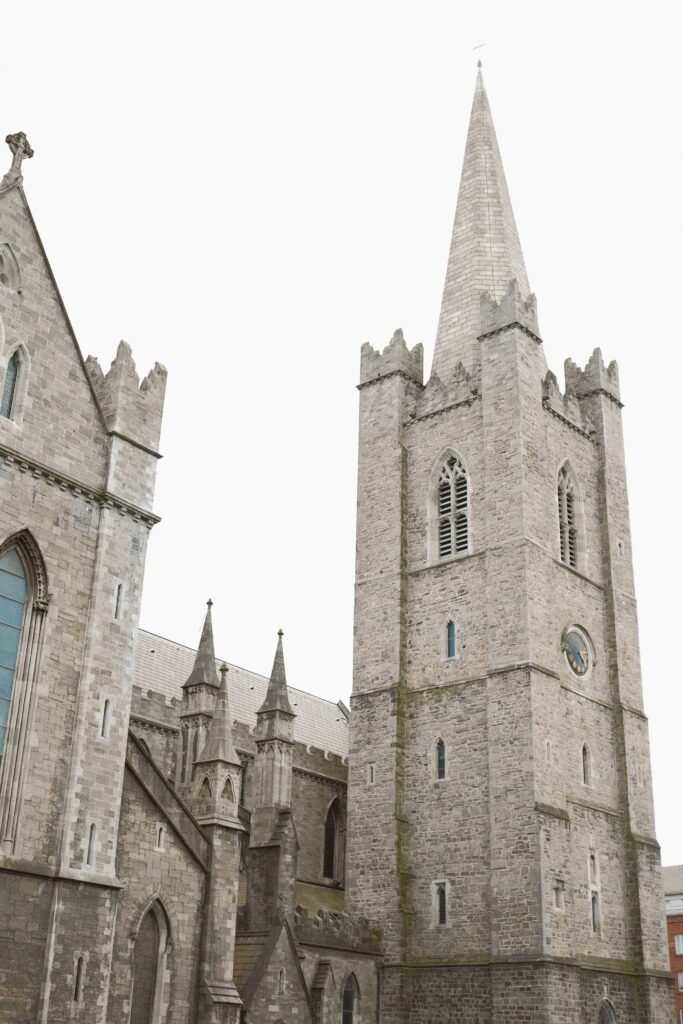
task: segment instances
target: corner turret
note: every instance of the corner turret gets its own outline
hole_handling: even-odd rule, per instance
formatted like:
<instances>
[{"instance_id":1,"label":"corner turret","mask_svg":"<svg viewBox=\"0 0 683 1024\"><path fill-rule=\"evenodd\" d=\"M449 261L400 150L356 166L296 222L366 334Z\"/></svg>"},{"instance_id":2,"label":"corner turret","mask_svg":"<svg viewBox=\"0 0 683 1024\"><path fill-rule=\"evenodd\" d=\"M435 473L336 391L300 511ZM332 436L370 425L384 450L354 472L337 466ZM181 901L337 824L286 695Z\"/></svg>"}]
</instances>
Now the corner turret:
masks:
<instances>
[{"instance_id":1,"label":"corner turret","mask_svg":"<svg viewBox=\"0 0 683 1024\"><path fill-rule=\"evenodd\" d=\"M116 355L106 375L102 370L97 359L91 355L87 357L86 366L109 430L157 452L159 441L167 375L165 367L158 362L141 383L131 349L125 341L120 341Z\"/></svg>"}]
</instances>

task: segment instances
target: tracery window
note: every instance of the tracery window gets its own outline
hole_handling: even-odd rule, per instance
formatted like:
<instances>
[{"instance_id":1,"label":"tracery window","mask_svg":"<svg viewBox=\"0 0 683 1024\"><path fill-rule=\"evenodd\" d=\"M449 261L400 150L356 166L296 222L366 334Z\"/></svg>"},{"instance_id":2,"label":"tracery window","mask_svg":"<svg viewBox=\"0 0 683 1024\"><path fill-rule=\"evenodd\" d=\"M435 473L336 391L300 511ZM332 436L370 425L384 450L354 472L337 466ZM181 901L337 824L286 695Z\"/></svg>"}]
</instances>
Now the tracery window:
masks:
<instances>
[{"instance_id":1,"label":"tracery window","mask_svg":"<svg viewBox=\"0 0 683 1024\"><path fill-rule=\"evenodd\" d=\"M17 349L9 359L5 373L4 383L2 397L0 404L0 416L12 420L15 409L15 401L21 366L21 358Z\"/></svg>"},{"instance_id":2,"label":"tracery window","mask_svg":"<svg viewBox=\"0 0 683 1024\"><path fill-rule=\"evenodd\" d=\"M444 558L469 551L469 493L467 473L459 458L452 453L442 466L438 479L437 500L438 522L438 558Z\"/></svg>"},{"instance_id":3,"label":"tracery window","mask_svg":"<svg viewBox=\"0 0 683 1024\"><path fill-rule=\"evenodd\" d=\"M558 505L560 552L561 561L573 568L577 568L579 560L578 529L578 496L576 484L568 464L566 464L561 468L558 478Z\"/></svg>"}]
</instances>

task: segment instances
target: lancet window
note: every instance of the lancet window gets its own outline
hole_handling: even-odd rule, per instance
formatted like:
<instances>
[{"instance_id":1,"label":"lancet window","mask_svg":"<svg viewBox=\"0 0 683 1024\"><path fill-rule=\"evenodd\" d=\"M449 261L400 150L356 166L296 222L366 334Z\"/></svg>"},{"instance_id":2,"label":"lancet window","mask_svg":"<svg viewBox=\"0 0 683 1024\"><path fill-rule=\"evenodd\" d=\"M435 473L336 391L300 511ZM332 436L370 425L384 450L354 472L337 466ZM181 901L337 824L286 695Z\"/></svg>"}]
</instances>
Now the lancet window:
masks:
<instances>
[{"instance_id":1,"label":"lancet window","mask_svg":"<svg viewBox=\"0 0 683 1024\"><path fill-rule=\"evenodd\" d=\"M463 463L452 453L442 466L438 479L437 498L438 526L438 558L444 558L469 551L469 491L467 474Z\"/></svg>"},{"instance_id":2,"label":"lancet window","mask_svg":"<svg viewBox=\"0 0 683 1024\"><path fill-rule=\"evenodd\" d=\"M18 350L13 353L8 362L5 375L2 397L0 404L0 416L8 419L12 419L16 404L17 388L21 366L20 356Z\"/></svg>"},{"instance_id":3,"label":"lancet window","mask_svg":"<svg viewBox=\"0 0 683 1024\"><path fill-rule=\"evenodd\" d=\"M561 469L558 478L558 503L560 556L563 563L577 569L579 562L579 545L578 522L579 511L577 487L569 466L565 464Z\"/></svg>"},{"instance_id":4,"label":"lancet window","mask_svg":"<svg viewBox=\"0 0 683 1024\"><path fill-rule=\"evenodd\" d=\"M343 882L344 860L345 853L344 846L344 822L342 806L337 797L330 805L327 812L324 829L323 870L323 878L339 882Z\"/></svg>"}]
</instances>

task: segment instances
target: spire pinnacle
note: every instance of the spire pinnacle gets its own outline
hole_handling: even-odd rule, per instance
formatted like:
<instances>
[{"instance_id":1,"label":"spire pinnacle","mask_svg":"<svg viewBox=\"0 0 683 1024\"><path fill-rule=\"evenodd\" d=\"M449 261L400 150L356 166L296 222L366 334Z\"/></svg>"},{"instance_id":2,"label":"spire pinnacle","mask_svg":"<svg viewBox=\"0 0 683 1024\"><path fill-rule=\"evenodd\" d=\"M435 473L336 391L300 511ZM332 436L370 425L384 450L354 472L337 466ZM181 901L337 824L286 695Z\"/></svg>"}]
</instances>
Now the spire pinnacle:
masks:
<instances>
[{"instance_id":1,"label":"spire pinnacle","mask_svg":"<svg viewBox=\"0 0 683 1024\"><path fill-rule=\"evenodd\" d=\"M463 164L432 371L446 382L460 361L470 373L478 368L479 358L477 338L480 333L480 303L482 294L486 292L498 303L508 290L511 280L516 279L521 300L526 300L531 293L481 69L479 60L477 77Z\"/></svg>"},{"instance_id":2,"label":"spire pinnacle","mask_svg":"<svg viewBox=\"0 0 683 1024\"><path fill-rule=\"evenodd\" d=\"M289 702L283 650L283 632L280 628L278 632L278 641L271 674L265 699L263 704L257 713L272 711L280 711L293 717L294 713Z\"/></svg>"},{"instance_id":3,"label":"spire pinnacle","mask_svg":"<svg viewBox=\"0 0 683 1024\"><path fill-rule=\"evenodd\" d=\"M183 686L187 687L201 684L218 687L219 683L215 665L216 661L215 657L212 624L212 615L211 611L213 602L210 598L207 602L207 611L193 668L190 675Z\"/></svg>"},{"instance_id":4,"label":"spire pinnacle","mask_svg":"<svg viewBox=\"0 0 683 1024\"><path fill-rule=\"evenodd\" d=\"M240 765L239 758L235 750L232 737L232 722L229 705L229 697L227 680L229 671L227 665L223 663L220 670L220 681L216 704L212 720L209 729L206 742L199 759L201 762L220 761L231 764Z\"/></svg>"}]
</instances>

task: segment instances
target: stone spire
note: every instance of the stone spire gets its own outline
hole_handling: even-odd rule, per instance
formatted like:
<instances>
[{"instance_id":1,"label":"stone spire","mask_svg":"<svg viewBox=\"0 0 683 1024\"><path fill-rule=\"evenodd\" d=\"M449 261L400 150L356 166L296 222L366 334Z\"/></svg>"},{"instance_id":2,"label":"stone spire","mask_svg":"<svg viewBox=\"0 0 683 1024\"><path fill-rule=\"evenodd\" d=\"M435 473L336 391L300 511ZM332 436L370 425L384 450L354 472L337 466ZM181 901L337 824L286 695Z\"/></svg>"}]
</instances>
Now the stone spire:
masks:
<instances>
[{"instance_id":1,"label":"stone spire","mask_svg":"<svg viewBox=\"0 0 683 1024\"><path fill-rule=\"evenodd\" d=\"M207 612L193 668L190 675L184 684L184 688L202 684L216 687L220 685L217 672L213 638L211 610L213 602L210 598L207 603Z\"/></svg>"},{"instance_id":2,"label":"stone spire","mask_svg":"<svg viewBox=\"0 0 683 1024\"><path fill-rule=\"evenodd\" d=\"M464 158L432 370L446 383L460 361L469 372L478 371L479 359L477 336L481 334L480 305L482 293L487 293L498 303L508 291L511 280L516 279L521 302L528 300L530 292L527 274L515 222L492 118L479 61L479 65Z\"/></svg>"},{"instance_id":3,"label":"stone spire","mask_svg":"<svg viewBox=\"0 0 683 1024\"><path fill-rule=\"evenodd\" d=\"M279 711L291 716L295 717L289 701L285 669L282 638L284 632L280 629L278 633L278 642L266 697L257 714L266 712Z\"/></svg>"},{"instance_id":4,"label":"stone spire","mask_svg":"<svg viewBox=\"0 0 683 1024\"><path fill-rule=\"evenodd\" d=\"M234 747L232 735L232 720L230 712L227 680L228 672L228 667L224 663L220 670L220 687L214 712L205 745L198 760L202 763L213 761L219 761L234 765L242 765Z\"/></svg>"}]
</instances>

